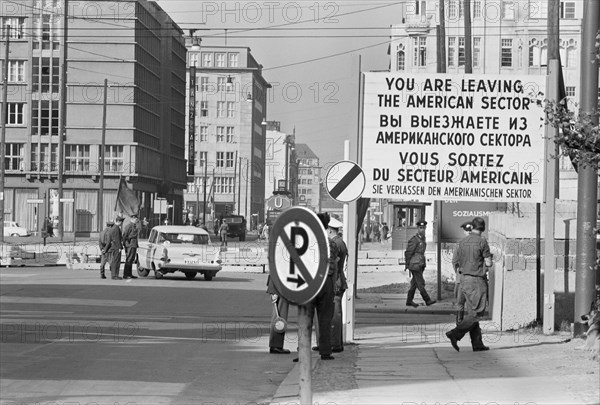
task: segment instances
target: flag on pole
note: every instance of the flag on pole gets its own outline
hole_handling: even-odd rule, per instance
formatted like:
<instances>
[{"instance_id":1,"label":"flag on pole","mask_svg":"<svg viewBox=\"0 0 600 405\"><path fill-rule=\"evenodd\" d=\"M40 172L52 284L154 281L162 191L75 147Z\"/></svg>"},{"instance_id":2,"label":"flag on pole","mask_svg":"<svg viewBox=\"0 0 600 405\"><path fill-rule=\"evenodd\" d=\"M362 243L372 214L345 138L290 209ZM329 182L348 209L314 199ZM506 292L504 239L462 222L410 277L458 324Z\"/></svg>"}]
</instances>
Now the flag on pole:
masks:
<instances>
[{"instance_id":1,"label":"flag on pole","mask_svg":"<svg viewBox=\"0 0 600 405\"><path fill-rule=\"evenodd\" d=\"M129 189L125 180L122 176L121 176L116 199L115 210L116 211L130 216L134 214L138 214L140 209L140 203L135 194L131 189Z\"/></svg>"}]
</instances>

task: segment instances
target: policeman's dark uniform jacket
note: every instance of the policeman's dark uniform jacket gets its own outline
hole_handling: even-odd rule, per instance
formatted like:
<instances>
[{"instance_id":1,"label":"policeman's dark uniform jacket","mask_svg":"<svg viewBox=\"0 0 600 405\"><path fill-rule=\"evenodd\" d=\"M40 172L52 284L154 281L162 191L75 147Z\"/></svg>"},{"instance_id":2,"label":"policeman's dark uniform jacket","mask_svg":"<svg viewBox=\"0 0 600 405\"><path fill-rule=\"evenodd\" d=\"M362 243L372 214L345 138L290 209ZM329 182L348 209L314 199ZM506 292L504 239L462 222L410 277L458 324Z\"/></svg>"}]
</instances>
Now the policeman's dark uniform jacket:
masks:
<instances>
[{"instance_id":1,"label":"policeman's dark uniform jacket","mask_svg":"<svg viewBox=\"0 0 600 405\"><path fill-rule=\"evenodd\" d=\"M270 353L281 354L287 354L291 352L287 349L284 350L285 332L281 333L275 331L275 322L277 318L277 313L278 311L280 317L287 321L289 310L289 302L284 298L280 294L276 288L270 276L269 275L267 282L267 293L278 297L276 298L277 312L273 307L272 313L269 343Z\"/></svg>"},{"instance_id":2,"label":"policeman's dark uniform jacket","mask_svg":"<svg viewBox=\"0 0 600 405\"><path fill-rule=\"evenodd\" d=\"M111 274L112 278L115 279L119 278L120 265L121 261L122 238L121 225L123 221L123 217L117 217L114 224L111 228L109 232L109 242L107 250L109 257L108 259L110 264Z\"/></svg>"},{"instance_id":3,"label":"policeman's dark uniform jacket","mask_svg":"<svg viewBox=\"0 0 600 405\"><path fill-rule=\"evenodd\" d=\"M136 255L138 246L138 242L139 234L141 229L136 219L136 222L130 222L125 228L123 232L123 242L126 254L126 258L124 267L124 271L123 278L138 278L132 275L132 266L136 259ZM137 216L132 216L132 218L137 218Z\"/></svg>"},{"instance_id":4,"label":"policeman's dark uniform jacket","mask_svg":"<svg viewBox=\"0 0 600 405\"><path fill-rule=\"evenodd\" d=\"M348 288L346 277L344 271L344 267L348 252L347 246L340 235L336 235L333 239L338 249L337 274L334 287L334 312L332 324L331 338L332 342L332 350L335 352L339 352L343 351L342 309L343 310L341 303L343 294Z\"/></svg>"},{"instance_id":5,"label":"policeman's dark uniform jacket","mask_svg":"<svg viewBox=\"0 0 600 405\"><path fill-rule=\"evenodd\" d=\"M328 268L327 276L323 287L314 299L309 306L308 315L311 322L314 317L315 309L316 309L318 320L318 326L320 331L327 331L330 333L319 333L318 349L322 360L334 359L331 355L332 351L331 340L331 323L334 311L334 283L338 275L338 270L337 263L339 254L337 244L330 238L328 238L329 249ZM318 216L326 230L330 219L328 214L319 213Z\"/></svg>"},{"instance_id":6,"label":"policeman's dark uniform jacket","mask_svg":"<svg viewBox=\"0 0 600 405\"><path fill-rule=\"evenodd\" d=\"M491 264L491 256L489 245L486 239L481 236L481 232L485 229L485 221L480 218L479 226L476 217L473 221L473 231L460 242L453 258L453 263L461 269L461 286L460 291L464 298L465 303L464 310L464 316L454 329L446 333L454 348L458 351L457 341L461 340L466 333L470 334L473 351L489 350L483 343L479 321L486 308L488 291L487 278L487 264Z\"/></svg>"},{"instance_id":7,"label":"policeman's dark uniform jacket","mask_svg":"<svg viewBox=\"0 0 600 405\"><path fill-rule=\"evenodd\" d=\"M115 224L111 221L106 221L106 227L100 232L99 237L99 246L101 254L100 271L101 278L105 278L105 267L108 261L108 254L105 252L110 241L109 238L109 234L111 227Z\"/></svg>"},{"instance_id":8,"label":"policeman's dark uniform jacket","mask_svg":"<svg viewBox=\"0 0 600 405\"><path fill-rule=\"evenodd\" d=\"M413 301L416 290L418 289L426 305L431 305L437 301L432 300L425 289L425 281L423 275L424 270L426 266L426 257L425 259L426 244L425 235L419 232L408 241L407 248L405 252L405 260L407 269L409 270L412 277L410 282L410 286L408 291L406 305L415 307L419 305ZM423 227L428 223L424 221L417 222L417 227Z\"/></svg>"}]
</instances>

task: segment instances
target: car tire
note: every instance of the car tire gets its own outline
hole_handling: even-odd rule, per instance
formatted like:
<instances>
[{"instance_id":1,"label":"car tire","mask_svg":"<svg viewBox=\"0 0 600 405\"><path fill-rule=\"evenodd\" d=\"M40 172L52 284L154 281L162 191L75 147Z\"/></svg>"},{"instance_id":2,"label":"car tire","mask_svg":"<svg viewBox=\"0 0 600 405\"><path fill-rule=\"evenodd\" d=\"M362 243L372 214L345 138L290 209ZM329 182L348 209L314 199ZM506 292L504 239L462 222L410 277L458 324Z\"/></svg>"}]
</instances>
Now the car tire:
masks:
<instances>
[{"instance_id":1,"label":"car tire","mask_svg":"<svg viewBox=\"0 0 600 405\"><path fill-rule=\"evenodd\" d=\"M162 279L164 275L161 271L157 270L154 271L155 275L155 278L158 279Z\"/></svg>"},{"instance_id":2,"label":"car tire","mask_svg":"<svg viewBox=\"0 0 600 405\"><path fill-rule=\"evenodd\" d=\"M185 275L187 279L194 279L196 277L197 273L198 272L185 272Z\"/></svg>"},{"instance_id":3,"label":"car tire","mask_svg":"<svg viewBox=\"0 0 600 405\"><path fill-rule=\"evenodd\" d=\"M137 271L139 276L143 277L147 277L148 276L150 271L149 270L138 266L138 267Z\"/></svg>"},{"instance_id":4,"label":"car tire","mask_svg":"<svg viewBox=\"0 0 600 405\"><path fill-rule=\"evenodd\" d=\"M211 281L213 279L214 275L215 274L209 273L205 273L204 275L204 279L207 281Z\"/></svg>"},{"instance_id":5,"label":"car tire","mask_svg":"<svg viewBox=\"0 0 600 405\"><path fill-rule=\"evenodd\" d=\"M13 233L9 236L14 237L18 237L21 236L17 233Z\"/></svg>"}]
</instances>

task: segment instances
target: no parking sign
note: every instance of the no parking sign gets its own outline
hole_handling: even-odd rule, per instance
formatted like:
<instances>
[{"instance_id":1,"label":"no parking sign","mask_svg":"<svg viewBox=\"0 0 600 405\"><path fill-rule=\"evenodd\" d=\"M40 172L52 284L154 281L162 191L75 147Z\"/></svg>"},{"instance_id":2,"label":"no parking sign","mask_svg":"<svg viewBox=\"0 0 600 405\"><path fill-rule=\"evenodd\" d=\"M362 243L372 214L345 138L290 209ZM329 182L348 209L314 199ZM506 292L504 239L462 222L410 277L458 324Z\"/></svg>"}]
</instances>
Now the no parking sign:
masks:
<instances>
[{"instance_id":1,"label":"no parking sign","mask_svg":"<svg viewBox=\"0 0 600 405\"><path fill-rule=\"evenodd\" d=\"M269 248L269 261L270 275L276 288L283 297L292 303L299 305L304 305L312 300L320 291L326 280L328 268L329 248L327 236L324 227L315 213L308 209L301 207L294 207L285 211L278 217L273 226Z\"/></svg>"}]
</instances>

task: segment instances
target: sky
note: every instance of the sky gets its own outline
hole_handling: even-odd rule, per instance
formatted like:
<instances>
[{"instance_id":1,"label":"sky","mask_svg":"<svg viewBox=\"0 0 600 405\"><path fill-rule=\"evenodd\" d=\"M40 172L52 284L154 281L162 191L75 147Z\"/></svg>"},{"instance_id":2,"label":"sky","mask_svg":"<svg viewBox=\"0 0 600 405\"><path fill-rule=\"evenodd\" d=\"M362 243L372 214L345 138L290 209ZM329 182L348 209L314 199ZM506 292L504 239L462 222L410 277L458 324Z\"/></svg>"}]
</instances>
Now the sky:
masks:
<instances>
[{"instance_id":1,"label":"sky","mask_svg":"<svg viewBox=\"0 0 600 405\"><path fill-rule=\"evenodd\" d=\"M250 47L254 57L263 67L263 77L274 86L270 91L267 112L267 121L281 121L281 130L286 133L296 132L296 143L306 143L319 158L322 168L344 158L344 140L350 140L354 148L357 138L358 110L359 58L362 71L387 70L389 65L388 46L391 25L400 23L402 2L372 0L302 1L228 1L160 0L157 2L183 30L198 29L195 35L202 37L202 45L229 45Z\"/></svg>"}]
</instances>

